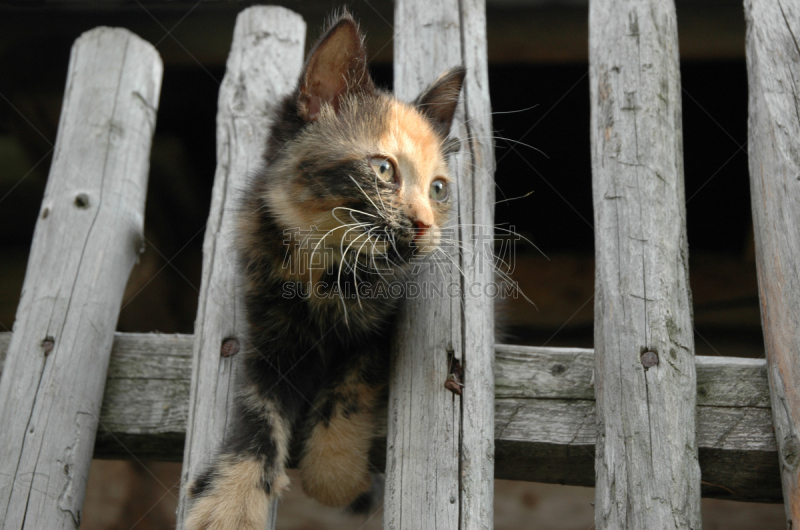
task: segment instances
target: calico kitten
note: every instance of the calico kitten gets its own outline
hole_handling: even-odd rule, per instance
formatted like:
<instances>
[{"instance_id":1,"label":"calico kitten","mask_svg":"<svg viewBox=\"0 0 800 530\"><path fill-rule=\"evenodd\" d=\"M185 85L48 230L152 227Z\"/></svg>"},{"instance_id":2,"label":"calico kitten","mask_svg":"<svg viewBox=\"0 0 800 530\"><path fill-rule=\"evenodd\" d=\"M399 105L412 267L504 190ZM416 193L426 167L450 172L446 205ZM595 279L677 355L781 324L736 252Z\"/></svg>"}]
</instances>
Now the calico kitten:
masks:
<instances>
[{"instance_id":1,"label":"calico kitten","mask_svg":"<svg viewBox=\"0 0 800 530\"><path fill-rule=\"evenodd\" d=\"M351 16L345 14L332 24L311 51L295 91L284 99L272 126L261 171L249 183L238 225L238 249L249 329L247 348L240 354L241 372L235 422L217 458L190 486L192 501L186 525L188 529L263 530L266 526L270 501L288 486L286 467L290 454L296 454L304 492L325 505L342 506L352 503L372 487L368 456L376 422L375 410L387 390L390 324L399 300L391 296L375 296L381 288L410 277L412 257L429 254L437 247L450 209L447 139L466 70L458 67L444 74L409 105L376 88L368 72L363 38Z\"/></svg>"}]
</instances>

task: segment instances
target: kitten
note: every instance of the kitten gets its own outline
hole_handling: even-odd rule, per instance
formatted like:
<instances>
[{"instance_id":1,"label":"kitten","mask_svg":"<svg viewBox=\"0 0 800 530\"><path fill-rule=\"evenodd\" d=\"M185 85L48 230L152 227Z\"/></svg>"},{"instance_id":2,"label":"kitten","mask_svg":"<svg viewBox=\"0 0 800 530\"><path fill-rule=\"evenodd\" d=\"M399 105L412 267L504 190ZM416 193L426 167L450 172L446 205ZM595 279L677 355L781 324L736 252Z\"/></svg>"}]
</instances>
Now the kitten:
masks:
<instances>
[{"instance_id":1,"label":"kitten","mask_svg":"<svg viewBox=\"0 0 800 530\"><path fill-rule=\"evenodd\" d=\"M264 530L268 520L269 503L289 485L285 469L291 454L296 454L304 492L326 505L344 506L354 502L371 487L369 452L376 422L376 408L386 397L390 332L399 299L390 295L389 284L410 278L412 257L429 255L438 246L450 208L450 179L447 166L448 136L465 74L463 67L447 71L411 104L401 103L390 94L376 88L368 72L363 37L353 19L347 13L336 20L313 47L294 92L284 99L270 132L262 170L250 181L238 224L238 249L249 329L247 345L241 356L241 374L235 421L217 458L190 486L192 501L185 528Z\"/></svg>"}]
</instances>

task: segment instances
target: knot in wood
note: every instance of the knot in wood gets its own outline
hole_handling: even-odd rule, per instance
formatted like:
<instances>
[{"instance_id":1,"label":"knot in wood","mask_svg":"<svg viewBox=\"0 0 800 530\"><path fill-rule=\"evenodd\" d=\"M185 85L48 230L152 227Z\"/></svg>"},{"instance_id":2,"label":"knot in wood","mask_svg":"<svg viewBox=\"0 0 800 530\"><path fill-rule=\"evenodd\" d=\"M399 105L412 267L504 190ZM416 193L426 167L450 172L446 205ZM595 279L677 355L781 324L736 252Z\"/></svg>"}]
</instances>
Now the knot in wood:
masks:
<instances>
[{"instance_id":1,"label":"knot in wood","mask_svg":"<svg viewBox=\"0 0 800 530\"><path fill-rule=\"evenodd\" d=\"M90 203L88 194L83 193L79 193L75 198L74 202L75 206L81 209L85 209L88 208Z\"/></svg>"},{"instance_id":2,"label":"knot in wood","mask_svg":"<svg viewBox=\"0 0 800 530\"><path fill-rule=\"evenodd\" d=\"M646 368L650 368L654 366L659 364L659 359L657 353L650 351L648 351L642 354L641 359L642 365Z\"/></svg>"},{"instance_id":3,"label":"knot in wood","mask_svg":"<svg viewBox=\"0 0 800 530\"><path fill-rule=\"evenodd\" d=\"M556 363L558 364L553 365L551 369L551 373L552 375L557 376L563 374L566 370L566 366L562 365L564 364Z\"/></svg>"},{"instance_id":4,"label":"knot in wood","mask_svg":"<svg viewBox=\"0 0 800 530\"><path fill-rule=\"evenodd\" d=\"M53 338L48 336L42 341L41 345L43 349L44 355L47 356L51 353L54 347L54 340Z\"/></svg>"},{"instance_id":5,"label":"knot in wood","mask_svg":"<svg viewBox=\"0 0 800 530\"><path fill-rule=\"evenodd\" d=\"M230 357L237 354L239 352L240 348L239 342L235 339L229 338L223 341L221 348L221 356L226 357Z\"/></svg>"}]
</instances>

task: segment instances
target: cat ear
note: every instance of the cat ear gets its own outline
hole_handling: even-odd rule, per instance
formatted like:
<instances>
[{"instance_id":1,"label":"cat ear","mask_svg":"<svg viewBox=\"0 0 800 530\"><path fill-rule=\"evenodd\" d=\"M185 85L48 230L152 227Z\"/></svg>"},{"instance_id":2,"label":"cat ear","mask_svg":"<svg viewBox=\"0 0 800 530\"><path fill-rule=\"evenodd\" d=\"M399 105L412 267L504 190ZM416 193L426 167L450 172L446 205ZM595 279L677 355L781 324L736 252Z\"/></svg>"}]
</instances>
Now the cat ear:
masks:
<instances>
[{"instance_id":1,"label":"cat ear","mask_svg":"<svg viewBox=\"0 0 800 530\"><path fill-rule=\"evenodd\" d=\"M456 67L443 74L418 96L414 103L419 111L429 119L438 135L444 139L448 137L466 72L464 67Z\"/></svg>"},{"instance_id":2,"label":"cat ear","mask_svg":"<svg viewBox=\"0 0 800 530\"><path fill-rule=\"evenodd\" d=\"M298 108L300 116L307 121L315 120L324 104L331 104L338 112L341 98L345 94L363 91L374 91L374 85L367 69L367 58L362 36L355 21L349 14L345 14L322 36L310 54L300 81L298 100Z\"/></svg>"}]
</instances>

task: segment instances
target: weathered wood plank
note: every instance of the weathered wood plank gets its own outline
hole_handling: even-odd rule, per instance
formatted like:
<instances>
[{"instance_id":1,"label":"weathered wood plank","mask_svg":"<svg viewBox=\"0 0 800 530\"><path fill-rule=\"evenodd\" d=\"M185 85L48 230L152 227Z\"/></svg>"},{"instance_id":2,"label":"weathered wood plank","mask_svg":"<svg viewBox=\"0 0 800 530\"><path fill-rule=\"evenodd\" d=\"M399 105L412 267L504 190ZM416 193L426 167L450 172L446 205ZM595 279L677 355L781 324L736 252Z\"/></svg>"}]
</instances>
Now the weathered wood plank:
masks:
<instances>
[{"instance_id":1,"label":"weathered wood plank","mask_svg":"<svg viewBox=\"0 0 800 530\"><path fill-rule=\"evenodd\" d=\"M387 472L383 527L387 530L405 528L487 528L493 525L494 409L493 347L494 333L493 299L483 295L482 286L494 280L486 251L491 248L494 220L493 144L488 89L485 6L484 0L431 2L420 0L401 0L395 6L395 93L401 100L410 101L447 69L463 64L468 72L451 134L461 140L461 151L452 157L450 167L457 183L450 237L460 240L463 253L454 256L461 266L444 263L438 269L423 271L418 281L436 283L451 282L461 287L474 286L477 290L463 289L461 297L420 298L404 302L393 344L387 436ZM460 397L451 395L444 387L451 365L450 355L462 363L466 385Z\"/></svg>"},{"instance_id":2,"label":"weathered wood plank","mask_svg":"<svg viewBox=\"0 0 800 530\"><path fill-rule=\"evenodd\" d=\"M592 377L594 365L592 350L536 348L498 344L496 362L496 477L501 478L591 486L595 483L594 471L596 428ZM698 394L697 405L698 442L703 483L703 496L752 501L781 502L774 439L769 412L766 366L763 360L720 357L698 357L696 361Z\"/></svg>"},{"instance_id":3,"label":"weathered wood plank","mask_svg":"<svg viewBox=\"0 0 800 530\"><path fill-rule=\"evenodd\" d=\"M0 386L0 527L5 528L78 528L113 338L125 284L143 246L143 222L151 140L154 131L163 65L153 46L124 29L98 28L81 35L72 48L63 105L52 165L35 233L19 307Z\"/></svg>"},{"instance_id":4,"label":"weathered wood plank","mask_svg":"<svg viewBox=\"0 0 800 530\"><path fill-rule=\"evenodd\" d=\"M596 529L699 529L701 484L695 433L695 370L685 222L680 79L675 2L659 0L600 0L590 3L590 67L592 156L596 254L595 343L596 352L597 444Z\"/></svg>"},{"instance_id":5,"label":"weathered wood plank","mask_svg":"<svg viewBox=\"0 0 800 530\"><path fill-rule=\"evenodd\" d=\"M237 16L232 45L218 99L217 134L217 169L212 195L212 204L204 242L203 274L198 306L188 424L183 463L182 485L197 475L222 444L231 417L229 413L234 397L234 373L239 357L222 356L223 343L237 351L244 344L246 323L236 271L235 254L232 244L240 192L249 177L261 162L271 112L283 96L291 90L299 75L304 53L305 24L300 16L283 7L250 7ZM178 528L182 528L186 509L186 488L182 486L178 511Z\"/></svg>"},{"instance_id":6,"label":"weathered wood plank","mask_svg":"<svg viewBox=\"0 0 800 530\"><path fill-rule=\"evenodd\" d=\"M460 529L478 530L494 528L495 380L495 344L494 299L482 288L497 281L492 267L495 214L494 150L488 72L486 0L461 0L459 5L462 62L467 70L462 96L464 108L463 122L455 122L454 132L465 144L454 160L458 168L459 228L456 232L466 244L462 254L464 301L459 307L463 311L462 358L465 386L461 399L461 447L460 462L461 498Z\"/></svg>"},{"instance_id":7,"label":"weathered wood plank","mask_svg":"<svg viewBox=\"0 0 800 530\"><path fill-rule=\"evenodd\" d=\"M117 333L114 342L95 446L95 456L107 458L131 458L182 461L188 415L192 368L193 335L131 334Z\"/></svg>"},{"instance_id":8,"label":"weathered wood plank","mask_svg":"<svg viewBox=\"0 0 800 530\"><path fill-rule=\"evenodd\" d=\"M784 0L746 0L745 5L747 28L746 50L749 84L749 156L751 191L762 321L769 373L773 418L779 449L782 480L788 528L800 528L800 268L800 147L800 15L800 5Z\"/></svg>"},{"instance_id":9,"label":"weathered wood plank","mask_svg":"<svg viewBox=\"0 0 800 530\"><path fill-rule=\"evenodd\" d=\"M592 376L594 366L592 350L496 345L496 478L590 486L594 485L594 446L596 433ZM773 431L765 360L722 357L697 357L697 423L704 496L758 502L782 502L776 443ZM190 335L117 334L114 342L95 449L95 458L130 458L132 452L137 458L181 461L187 416L193 342ZM12 334L0 332L0 366ZM377 451L373 462L381 470L385 464L385 452Z\"/></svg>"}]
</instances>

